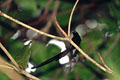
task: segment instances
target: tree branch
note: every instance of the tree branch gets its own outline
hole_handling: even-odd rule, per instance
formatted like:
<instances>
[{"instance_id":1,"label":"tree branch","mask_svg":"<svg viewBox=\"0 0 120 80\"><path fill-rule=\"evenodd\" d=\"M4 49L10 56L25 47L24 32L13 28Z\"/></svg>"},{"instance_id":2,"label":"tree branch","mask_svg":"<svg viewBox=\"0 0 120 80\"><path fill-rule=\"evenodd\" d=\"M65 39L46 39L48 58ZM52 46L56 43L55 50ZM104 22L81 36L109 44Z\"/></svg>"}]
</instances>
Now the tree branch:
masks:
<instances>
[{"instance_id":1,"label":"tree branch","mask_svg":"<svg viewBox=\"0 0 120 80\"><path fill-rule=\"evenodd\" d=\"M77 3L78 5L79 0L77 0L73 7L73 8L70 15L68 27L68 36L70 36L70 30L71 24L73 13L75 10Z\"/></svg>"},{"instance_id":2,"label":"tree branch","mask_svg":"<svg viewBox=\"0 0 120 80\"><path fill-rule=\"evenodd\" d=\"M0 46L1 48L9 58L15 66L19 68L18 64L17 63L10 54L7 50L2 44L0 41Z\"/></svg>"},{"instance_id":3,"label":"tree branch","mask_svg":"<svg viewBox=\"0 0 120 80\"><path fill-rule=\"evenodd\" d=\"M53 38L61 40L66 40L66 38L59 37L46 33L32 27L26 24L25 24L22 22L11 17L4 13L0 11L0 15L14 22L15 22L20 25L27 28L37 32L42 35Z\"/></svg>"}]
</instances>

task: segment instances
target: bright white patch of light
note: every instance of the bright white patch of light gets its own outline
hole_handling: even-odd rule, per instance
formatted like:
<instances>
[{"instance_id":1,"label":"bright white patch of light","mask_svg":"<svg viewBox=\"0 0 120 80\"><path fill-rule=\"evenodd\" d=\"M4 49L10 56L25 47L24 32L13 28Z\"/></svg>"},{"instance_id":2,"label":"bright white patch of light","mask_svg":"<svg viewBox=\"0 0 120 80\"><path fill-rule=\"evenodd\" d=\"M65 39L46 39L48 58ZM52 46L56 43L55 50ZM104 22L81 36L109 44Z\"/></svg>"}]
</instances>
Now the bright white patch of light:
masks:
<instances>
[{"instance_id":1,"label":"bright white patch of light","mask_svg":"<svg viewBox=\"0 0 120 80\"><path fill-rule=\"evenodd\" d=\"M53 39L49 41L47 45L48 47L49 44L53 44L57 46L61 49L61 52L67 49L66 48L66 47L63 41L55 40L57 39Z\"/></svg>"},{"instance_id":2,"label":"bright white patch of light","mask_svg":"<svg viewBox=\"0 0 120 80\"><path fill-rule=\"evenodd\" d=\"M24 45L28 45L32 40L27 40L29 41L24 42ZM32 45L32 44L33 43L29 44Z\"/></svg>"},{"instance_id":3,"label":"bright white patch of light","mask_svg":"<svg viewBox=\"0 0 120 80\"><path fill-rule=\"evenodd\" d=\"M66 64L65 67L73 67L77 64L73 62L70 64Z\"/></svg>"},{"instance_id":4,"label":"bright white patch of light","mask_svg":"<svg viewBox=\"0 0 120 80\"><path fill-rule=\"evenodd\" d=\"M98 24L96 20L92 19L93 20L88 20L84 23L91 29L92 29L96 28Z\"/></svg>"},{"instance_id":5,"label":"bright white patch of light","mask_svg":"<svg viewBox=\"0 0 120 80\"><path fill-rule=\"evenodd\" d=\"M103 30L104 28L108 28L108 25L104 23L98 23L97 29L98 27L99 30Z\"/></svg>"},{"instance_id":6,"label":"bright white patch of light","mask_svg":"<svg viewBox=\"0 0 120 80\"><path fill-rule=\"evenodd\" d=\"M29 73L37 71L36 70L36 68L32 69L31 69L33 66L29 61L28 66L25 70L25 71Z\"/></svg>"},{"instance_id":7,"label":"bright white patch of light","mask_svg":"<svg viewBox=\"0 0 120 80\"><path fill-rule=\"evenodd\" d=\"M65 64L69 62L70 61L68 56L67 55L65 56L60 59L59 60L60 65L61 64Z\"/></svg>"},{"instance_id":8,"label":"bright white patch of light","mask_svg":"<svg viewBox=\"0 0 120 80\"><path fill-rule=\"evenodd\" d=\"M108 32L106 32L105 35L105 37L110 37L114 34L111 34Z\"/></svg>"},{"instance_id":9,"label":"bright white patch of light","mask_svg":"<svg viewBox=\"0 0 120 80\"><path fill-rule=\"evenodd\" d=\"M26 36L30 39L37 35L38 33L30 29L28 31L27 29Z\"/></svg>"},{"instance_id":10,"label":"bright white patch of light","mask_svg":"<svg viewBox=\"0 0 120 80\"><path fill-rule=\"evenodd\" d=\"M118 29L120 29L120 26L118 26Z\"/></svg>"},{"instance_id":11,"label":"bright white patch of light","mask_svg":"<svg viewBox=\"0 0 120 80\"><path fill-rule=\"evenodd\" d=\"M21 31L20 30L16 30L18 31L12 36L12 40L13 38L14 40L18 38L21 34Z\"/></svg>"},{"instance_id":12,"label":"bright white patch of light","mask_svg":"<svg viewBox=\"0 0 120 80\"><path fill-rule=\"evenodd\" d=\"M66 48L64 41L63 43L63 41L55 40L57 39L53 39L49 41L47 45L48 47L49 44L53 44L57 46L61 49L61 53L62 52L67 49ZM69 62L69 57L67 55L65 56L60 59L59 60L60 65L61 64L65 64Z\"/></svg>"},{"instance_id":13,"label":"bright white patch of light","mask_svg":"<svg viewBox=\"0 0 120 80\"><path fill-rule=\"evenodd\" d=\"M85 25L83 24L78 25L75 29L75 31L77 31L80 36L82 36L86 34Z\"/></svg>"}]
</instances>

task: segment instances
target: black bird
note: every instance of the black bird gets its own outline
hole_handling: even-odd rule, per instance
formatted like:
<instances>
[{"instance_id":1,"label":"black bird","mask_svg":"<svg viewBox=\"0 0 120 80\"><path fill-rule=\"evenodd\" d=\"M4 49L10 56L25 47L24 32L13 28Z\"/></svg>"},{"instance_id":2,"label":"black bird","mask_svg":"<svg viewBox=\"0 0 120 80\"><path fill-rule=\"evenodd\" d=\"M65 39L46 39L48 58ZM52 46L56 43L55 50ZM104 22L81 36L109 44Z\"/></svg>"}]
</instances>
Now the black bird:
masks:
<instances>
[{"instance_id":1,"label":"black bird","mask_svg":"<svg viewBox=\"0 0 120 80\"><path fill-rule=\"evenodd\" d=\"M32 70L33 68L37 68L45 65L55 60L57 61L58 60L63 57L68 53L74 50L76 48L74 46L70 45L71 46L64 51L53 57L45 61L40 64L33 67L32 66ZM79 35L76 31L72 31L73 35L72 41L74 41L79 47L79 45L81 41L81 37Z\"/></svg>"}]
</instances>

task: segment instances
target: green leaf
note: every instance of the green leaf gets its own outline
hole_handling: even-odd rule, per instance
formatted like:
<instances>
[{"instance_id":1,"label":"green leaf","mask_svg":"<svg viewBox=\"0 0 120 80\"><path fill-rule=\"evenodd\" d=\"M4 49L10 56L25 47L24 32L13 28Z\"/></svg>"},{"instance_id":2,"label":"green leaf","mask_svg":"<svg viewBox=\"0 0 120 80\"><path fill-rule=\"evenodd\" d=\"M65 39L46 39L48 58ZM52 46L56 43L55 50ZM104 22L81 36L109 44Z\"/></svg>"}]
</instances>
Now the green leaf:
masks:
<instances>
[{"instance_id":1,"label":"green leaf","mask_svg":"<svg viewBox=\"0 0 120 80\"><path fill-rule=\"evenodd\" d=\"M30 51L31 47L31 43L29 43L29 44L24 46L23 48L15 58L15 59L21 68L24 69L26 68L29 61L29 60L31 53L31 49Z\"/></svg>"},{"instance_id":2,"label":"green leaf","mask_svg":"<svg viewBox=\"0 0 120 80\"><path fill-rule=\"evenodd\" d=\"M10 47L9 51L12 56L23 70L24 69L26 68L30 57L31 51L30 49L31 45L30 44L25 46L24 47L23 43L17 40L14 40L11 39L7 40L10 45Z\"/></svg>"}]
</instances>

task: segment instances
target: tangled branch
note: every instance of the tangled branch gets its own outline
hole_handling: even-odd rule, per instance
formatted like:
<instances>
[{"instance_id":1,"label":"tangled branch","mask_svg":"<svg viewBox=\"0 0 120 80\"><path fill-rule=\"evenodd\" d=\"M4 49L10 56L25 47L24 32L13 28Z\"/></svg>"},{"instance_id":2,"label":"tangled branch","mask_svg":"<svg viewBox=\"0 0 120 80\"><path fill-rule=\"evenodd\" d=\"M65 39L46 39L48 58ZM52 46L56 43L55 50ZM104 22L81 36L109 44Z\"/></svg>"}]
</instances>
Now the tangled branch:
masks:
<instances>
[{"instance_id":1,"label":"tangled branch","mask_svg":"<svg viewBox=\"0 0 120 80\"><path fill-rule=\"evenodd\" d=\"M89 56L81 49L69 38L70 34L70 27L73 13L77 4L78 4L79 0L77 0L74 6L73 5L73 9L72 9L69 21L68 28L68 34L62 29L56 19L55 20L56 24L58 28L63 34L65 37L60 37L56 36L46 33L34 28L33 27L23 23L23 22L20 21L15 19L0 11L0 15L18 24L24 27L32 30L37 32L41 35L42 35L52 38L60 40L66 40L67 41L72 45L83 55L84 55L85 59L86 58L94 64L99 68L106 72L110 73L114 71L107 70L109 69L110 69L110 68L103 66L98 63L93 59ZM37 78L24 71L19 68L17 63L16 62L5 48L0 42L0 46L1 48L6 54L14 64L16 66L10 65L13 69L22 74L23 74L28 77L32 79L39 80L41 80Z\"/></svg>"}]
</instances>

